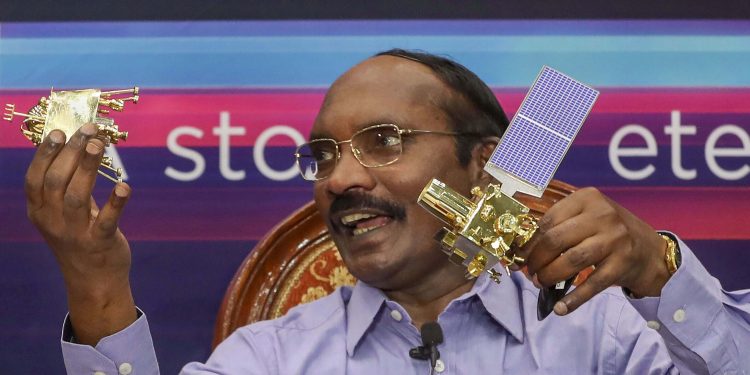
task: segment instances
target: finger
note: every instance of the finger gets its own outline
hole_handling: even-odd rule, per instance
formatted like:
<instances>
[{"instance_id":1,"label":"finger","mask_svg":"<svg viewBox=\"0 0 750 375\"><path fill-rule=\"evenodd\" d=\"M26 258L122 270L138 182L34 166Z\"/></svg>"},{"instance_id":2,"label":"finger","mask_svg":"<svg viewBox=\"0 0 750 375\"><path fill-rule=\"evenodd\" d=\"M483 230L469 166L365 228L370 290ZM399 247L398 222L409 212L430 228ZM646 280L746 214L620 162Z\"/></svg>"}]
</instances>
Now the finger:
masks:
<instances>
[{"instance_id":1,"label":"finger","mask_svg":"<svg viewBox=\"0 0 750 375\"><path fill-rule=\"evenodd\" d=\"M525 258L537 247L539 242L543 239L544 234L568 219L576 216L583 212L583 206L575 195L577 192L574 193L558 202L548 209L544 216L538 220L538 228L536 232L528 242L519 249L518 255Z\"/></svg>"},{"instance_id":2,"label":"finger","mask_svg":"<svg viewBox=\"0 0 750 375\"><path fill-rule=\"evenodd\" d=\"M92 124L86 124L77 131L71 138L52 163L44 179L44 200L46 204L58 209L62 210L65 191L77 168L85 147L89 139L93 137L97 132L96 126Z\"/></svg>"},{"instance_id":3,"label":"finger","mask_svg":"<svg viewBox=\"0 0 750 375\"><path fill-rule=\"evenodd\" d=\"M95 221L99 214L99 208L93 196L90 196L90 204L89 202L90 210L90 217L92 221Z\"/></svg>"},{"instance_id":4,"label":"finger","mask_svg":"<svg viewBox=\"0 0 750 375\"><path fill-rule=\"evenodd\" d=\"M571 248L552 261L551 263L537 271L538 281L543 286L550 286L574 276L583 270L604 260L609 252L607 247L599 237L589 237L577 245Z\"/></svg>"},{"instance_id":5,"label":"finger","mask_svg":"<svg viewBox=\"0 0 750 375\"><path fill-rule=\"evenodd\" d=\"M579 244L589 237L595 235L597 228L592 216L587 214L580 214L562 222L543 233L537 234L540 237L533 243L531 247L524 249L524 253L529 273L532 275L558 258L561 254Z\"/></svg>"},{"instance_id":6,"label":"finger","mask_svg":"<svg viewBox=\"0 0 750 375\"><path fill-rule=\"evenodd\" d=\"M131 188L126 183L120 182L114 188L108 200L101 209L97 218L94 224L94 234L101 237L107 237L112 235L116 232L119 220L124 207L131 194Z\"/></svg>"},{"instance_id":7,"label":"finger","mask_svg":"<svg viewBox=\"0 0 750 375\"><path fill-rule=\"evenodd\" d=\"M543 217L538 221L539 229L543 232L550 229L566 220L579 214L583 211L584 206L583 204L585 195L586 195L585 189L583 189L572 193L549 208Z\"/></svg>"},{"instance_id":8,"label":"finger","mask_svg":"<svg viewBox=\"0 0 750 375\"><path fill-rule=\"evenodd\" d=\"M44 178L52 162L60 151L65 143L65 134L59 130L53 130L39 146L27 171L25 179L25 191L29 210L33 211L41 207L44 203L43 194Z\"/></svg>"},{"instance_id":9,"label":"finger","mask_svg":"<svg viewBox=\"0 0 750 375\"><path fill-rule=\"evenodd\" d=\"M74 225L79 225L84 226L89 224L91 193L96 182L97 172L100 165L103 154L104 144L101 140L95 138L88 141L86 145L85 150L76 170L65 192L64 199L63 213L67 223Z\"/></svg>"},{"instance_id":10,"label":"finger","mask_svg":"<svg viewBox=\"0 0 750 375\"><path fill-rule=\"evenodd\" d=\"M615 271L610 270L609 264L603 264L592 272L586 280L571 292L565 296L554 306L554 310L557 315L566 315L573 311L602 291L616 283Z\"/></svg>"}]
</instances>

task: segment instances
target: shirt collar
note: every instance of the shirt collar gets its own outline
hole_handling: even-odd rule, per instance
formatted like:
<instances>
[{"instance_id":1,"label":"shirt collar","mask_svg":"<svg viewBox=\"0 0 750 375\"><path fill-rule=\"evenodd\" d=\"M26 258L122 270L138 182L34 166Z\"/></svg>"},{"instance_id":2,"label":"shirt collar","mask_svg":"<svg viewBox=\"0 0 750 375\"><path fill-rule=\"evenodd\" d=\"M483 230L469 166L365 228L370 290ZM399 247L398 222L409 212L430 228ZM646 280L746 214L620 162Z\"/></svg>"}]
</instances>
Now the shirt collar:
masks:
<instances>
[{"instance_id":1,"label":"shirt collar","mask_svg":"<svg viewBox=\"0 0 750 375\"><path fill-rule=\"evenodd\" d=\"M477 280L470 291L455 300L460 300L478 296L484 307L491 317L508 331L519 343L524 341L523 317L520 289L514 277L524 277L515 274L510 277L504 277L499 285L493 282L485 275L481 275ZM346 309L346 348L349 356L353 356L356 347L374 320L386 299L385 294L380 290L362 282L358 281L354 287Z\"/></svg>"},{"instance_id":2,"label":"shirt collar","mask_svg":"<svg viewBox=\"0 0 750 375\"><path fill-rule=\"evenodd\" d=\"M383 292L358 280L354 287L346 311L346 347L348 355L352 356L357 345L374 320L386 298Z\"/></svg>"},{"instance_id":3,"label":"shirt collar","mask_svg":"<svg viewBox=\"0 0 750 375\"><path fill-rule=\"evenodd\" d=\"M486 274L482 274L477 280L472 291L476 290L476 293L487 311L497 323L504 327L515 339L522 343L524 340L524 324L521 297L521 288L518 284L517 277L525 277L518 272L513 272L511 276L503 275L499 284L492 281Z\"/></svg>"}]
</instances>

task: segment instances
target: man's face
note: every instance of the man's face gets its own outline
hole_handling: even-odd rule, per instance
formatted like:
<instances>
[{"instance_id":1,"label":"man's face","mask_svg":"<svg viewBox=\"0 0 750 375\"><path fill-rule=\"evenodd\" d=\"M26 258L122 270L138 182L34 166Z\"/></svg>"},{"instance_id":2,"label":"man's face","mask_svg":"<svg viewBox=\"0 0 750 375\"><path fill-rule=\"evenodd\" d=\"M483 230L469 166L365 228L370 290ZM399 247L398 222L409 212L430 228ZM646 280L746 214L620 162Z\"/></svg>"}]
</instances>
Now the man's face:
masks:
<instances>
[{"instance_id":1,"label":"man's face","mask_svg":"<svg viewBox=\"0 0 750 375\"><path fill-rule=\"evenodd\" d=\"M453 136L425 134L403 137L403 152L396 163L378 168L366 168L357 161L347 144L341 144L341 158L330 176L315 183L314 192L316 203L347 266L355 277L383 290L399 289L416 283L433 273L445 271L450 266L450 272L463 272L460 268L450 264L433 237L443 224L417 205L417 199L424 186L433 178L437 178L466 195L475 181L476 171L460 165L456 157L455 140ZM310 138L330 138L340 141L349 139L359 130L376 124L391 123L403 128L443 131L452 131L444 114L437 105L450 91L426 66L401 58L382 56L365 61L348 72L335 83L313 126Z\"/></svg>"}]
</instances>

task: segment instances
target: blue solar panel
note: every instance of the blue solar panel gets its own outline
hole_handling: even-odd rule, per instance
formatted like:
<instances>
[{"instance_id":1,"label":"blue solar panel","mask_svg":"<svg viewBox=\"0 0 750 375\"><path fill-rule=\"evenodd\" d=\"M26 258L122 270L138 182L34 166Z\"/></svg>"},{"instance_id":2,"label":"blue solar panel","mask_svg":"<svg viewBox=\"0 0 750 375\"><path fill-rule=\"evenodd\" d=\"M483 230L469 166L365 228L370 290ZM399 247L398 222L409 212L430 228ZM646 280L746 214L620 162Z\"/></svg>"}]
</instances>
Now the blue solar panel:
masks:
<instances>
[{"instance_id":1,"label":"blue solar panel","mask_svg":"<svg viewBox=\"0 0 750 375\"><path fill-rule=\"evenodd\" d=\"M515 179L513 186L520 182L531 185L532 190L520 189L539 196L549 183L597 98L599 92L555 70L544 66L509 126L498 146L494 151L485 169L505 185L506 173ZM498 169L505 173L496 173Z\"/></svg>"}]
</instances>

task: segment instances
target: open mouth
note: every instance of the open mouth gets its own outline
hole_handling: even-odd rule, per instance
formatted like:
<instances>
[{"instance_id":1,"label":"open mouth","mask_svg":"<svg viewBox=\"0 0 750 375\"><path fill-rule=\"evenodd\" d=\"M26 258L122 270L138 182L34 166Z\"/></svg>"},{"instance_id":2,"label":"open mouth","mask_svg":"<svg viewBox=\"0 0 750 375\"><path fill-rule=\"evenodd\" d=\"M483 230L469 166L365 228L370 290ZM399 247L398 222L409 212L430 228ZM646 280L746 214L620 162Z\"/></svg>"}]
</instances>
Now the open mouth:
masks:
<instances>
[{"instance_id":1,"label":"open mouth","mask_svg":"<svg viewBox=\"0 0 750 375\"><path fill-rule=\"evenodd\" d=\"M339 222L350 232L353 237L361 236L361 235L375 231L385 226L391 222L392 218L388 216L374 213L358 212L342 215Z\"/></svg>"}]
</instances>

